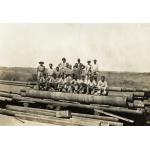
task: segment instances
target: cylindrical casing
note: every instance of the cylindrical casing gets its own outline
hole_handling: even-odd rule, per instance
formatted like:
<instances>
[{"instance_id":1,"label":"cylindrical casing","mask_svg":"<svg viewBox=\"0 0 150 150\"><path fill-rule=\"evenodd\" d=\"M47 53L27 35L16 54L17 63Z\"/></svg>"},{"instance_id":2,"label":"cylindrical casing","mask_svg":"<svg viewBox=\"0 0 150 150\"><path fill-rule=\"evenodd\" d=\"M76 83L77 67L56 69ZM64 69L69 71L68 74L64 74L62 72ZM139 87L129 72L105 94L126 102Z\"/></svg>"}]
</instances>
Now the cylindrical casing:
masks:
<instances>
[{"instance_id":1,"label":"cylindrical casing","mask_svg":"<svg viewBox=\"0 0 150 150\"><path fill-rule=\"evenodd\" d=\"M107 87L107 89L105 90L110 91L116 91L121 92L121 87Z\"/></svg>"},{"instance_id":2,"label":"cylindrical casing","mask_svg":"<svg viewBox=\"0 0 150 150\"><path fill-rule=\"evenodd\" d=\"M133 95L135 98L138 97L144 98L145 97L145 93L143 92L134 92Z\"/></svg>"},{"instance_id":3,"label":"cylindrical casing","mask_svg":"<svg viewBox=\"0 0 150 150\"><path fill-rule=\"evenodd\" d=\"M144 103L143 102L138 100L134 100L133 104L135 108L144 108Z\"/></svg>"},{"instance_id":4,"label":"cylindrical casing","mask_svg":"<svg viewBox=\"0 0 150 150\"><path fill-rule=\"evenodd\" d=\"M111 91L122 92L150 92L150 89L144 88L135 88L121 87L109 87L108 86L107 91Z\"/></svg>"},{"instance_id":5,"label":"cylindrical casing","mask_svg":"<svg viewBox=\"0 0 150 150\"><path fill-rule=\"evenodd\" d=\"M111 91L107 94L110 96L121 96L121 97L123 96L127 97L128 101L133 101L134 99L133 100L134 96L133 98L133 93L129 93L128 91L128 93L124 92L125 93L121 92L117 92Z\"/></svg>"},{"instance_id":6,"label":"cylindrical casing","mask_svg":"<svg viewBox=\"0 0 150 150\"><path fill-rule=\"evenodd\" d=\"M136 92L136 90L137 89L133 88L122 87L121 90L123 92Z\"/></svg>"},{"instance_id":7,"label":"cylindrical casing","mask_svg":"<svg viewBox=\"0 0 150 150\"><path fill-rule=\"evenodd\" d=\"M4 80L0 80L0 83L6 84L4 83L8 84L6 83L11 84L25 85L36 85L36 82L30 82L16 81L12 81Z\"/></svg>"},{"instance_id":8,"label":"cylindrical casing","mask_svg":"<svg viewBox=\"0 0 150 150\"><path fill-rule=\"evenodd\" d=\"M27 90L26 93L23 94L24 96L36 98L50 99L59 100L64 100L76 102L91 104L93 103L94 104L102 104L118 106L126 106L127 104L127 97L115 96L97 96L91 95L77 94L67 93L57 92L41 91L31 90Z\"/></svg>"},{"instance_id":9,"label":"cylindrical casing","mask_svg":"<svg viewBox=\"0 0 150 150\"><path fill-rule=\"evenodd\" d=\"M56 101L48 99L43 99L33 98L25 97L17 96L13 96L13 100L22 101L37 102L39 103L50 104L58 106L71 107L83 108L88 109L100 109L105 111L114 112L125 113L141 115L143 114L143 111L137 110L128 109L123 107L118 107L110 106L106 107L108 106L105 107L101 105L93 104L89 105L74 103L65 102L63 101L64 102L60 101ZM130 103L132 104L132 108L134 107L133 104L134 103Z\"/></svg>"},{"instance_id":10,"label":"cylindrical casing","mask_svg":"<svg viewBox=\"0 0 150 150\"><path fill-rule=\"evenodd\" d=\"M150 89L144 88L136 88L136 91L139 92L150 92Z\"/></svg>"},{"instance_id":11,"label":"cylindrical casing","mask_svg":"<svg viewBox=\"0 0 150 150\"><path fill-rule=\"evenodd\" d=\"M3 97L12 98L14 96L12 94L8 93L0 92L0 96Z\"/></svg>"}]
</instances>

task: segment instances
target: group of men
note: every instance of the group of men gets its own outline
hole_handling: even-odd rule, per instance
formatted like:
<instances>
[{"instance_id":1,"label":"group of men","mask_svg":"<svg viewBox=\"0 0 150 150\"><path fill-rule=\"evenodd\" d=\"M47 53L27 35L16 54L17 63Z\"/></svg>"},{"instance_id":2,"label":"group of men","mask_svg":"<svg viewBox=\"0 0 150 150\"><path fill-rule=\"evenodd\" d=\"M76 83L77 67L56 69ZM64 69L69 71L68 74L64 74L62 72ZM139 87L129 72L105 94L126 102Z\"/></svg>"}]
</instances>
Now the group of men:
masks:
<instances>
[{"instance_id":1,"label":"group of men","mask_svg":"<svg viewBox=\"0 0 150 150\"><path fill-rule=\"evenodd\" d=\"M62 58L62 62L58 64L58 65L54 70L53 65L54 64L49 64L49 68L47 69L45 68L44 63L43 61L39 62L39 65L37 69L37 77L38 89L41 90L57 91L61 92L74 93L86 94L99 95L107 95L107 90L106 92L107 84L107 83L105 79L105 76L101 76L101 78L98 82L98 72L99 72L98 68L97 59L93 60L93 65L91 61L87 61L87 65L86 66L82 64L80 59L77 59L77 63L73 66L66 61L66 58Z\"/></svg>"}]
</instances>

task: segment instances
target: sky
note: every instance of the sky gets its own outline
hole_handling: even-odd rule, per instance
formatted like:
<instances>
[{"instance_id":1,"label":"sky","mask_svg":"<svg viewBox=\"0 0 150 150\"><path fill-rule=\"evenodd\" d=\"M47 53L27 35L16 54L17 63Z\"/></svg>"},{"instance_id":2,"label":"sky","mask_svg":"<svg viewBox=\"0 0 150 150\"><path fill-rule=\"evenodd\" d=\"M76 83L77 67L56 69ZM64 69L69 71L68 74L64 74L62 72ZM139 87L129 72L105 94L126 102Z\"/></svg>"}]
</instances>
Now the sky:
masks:
<instances>
[{"instance_id":1,"label":"sky","mask_svg":"<svg viewBox=\"0 0 150 150\"><path fill-rule=\"evenodd\" d=\"M96 24L92 23L86 24L70 24L0 24L0 66L13 67L37 67L39 61L44 61L47 68L49 63L53 63L55 67L61 61L62 57L66 57L67 61L72 64L76 63L77 58L81 58L81 61L85 64L87 60L97 59L99 66L100 70L107 71L118 71L141 72L150 72L150 24L110 24Z\"/></svg>"}]
</instances>

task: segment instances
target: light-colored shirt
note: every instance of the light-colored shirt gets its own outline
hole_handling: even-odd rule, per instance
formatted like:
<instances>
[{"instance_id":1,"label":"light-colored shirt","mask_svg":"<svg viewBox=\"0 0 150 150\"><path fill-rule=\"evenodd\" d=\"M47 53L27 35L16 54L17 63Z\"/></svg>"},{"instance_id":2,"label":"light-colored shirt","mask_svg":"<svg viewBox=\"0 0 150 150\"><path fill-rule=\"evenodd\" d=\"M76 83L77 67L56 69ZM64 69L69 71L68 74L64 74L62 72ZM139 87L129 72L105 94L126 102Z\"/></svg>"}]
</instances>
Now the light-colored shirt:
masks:
<instances>
[{"instance_id":1,"label":"light-colored shirt","mask_svg":"<svg viewBox=\"0 0 150 150\"><path fill-rule=\"evenodd\" d=\"M75 84L74 85L78 84L77 80L73 79L71 82L71 84Z\"/></svg>"},{"instance_id":2,"label":"light-colored shirt","mask_svg":"<svg viewBox=\"0 0 150 150\"><path fill-rule=\"evenodd\" d=\"M48 68L48 75L51 76L53 75L54 71L52 68Z\"/></svg>"},{"instance_id":3,"label":"light-colored shirt","mask_svg":"<svg viewBox=\"0 0 150 150\"><path fill-rule=\"evenodd\" d=\"M37 71L38 72L44 72L45 70L45 66L38 66Z\"/></svg>"},{"instance_id":4,"label":"light-colored shirt","mask_svg":"<svg viewBox=\"0 0 150 150\"><path fill-rule=\"evenodd\" d=\"M108 85L106 81L102 82L101 79L98 83L97 87L99 88L103 88L106 89Z\"/></svg>"},{"instance_id":5,"label":"light-colored shirt","mask_svg":"<svg viewBox=\"0 0 150 150\"><path fill-rule=\"evenodd\" d=\"M65 84L66 82L66 80L62 78L60 78L58 82L60 84Z\"/></svg>"},{"instance_id":6,"label":"light-colored shirt","mask_svg":"<svg viewBox=\"0 0 150 150\"><path fill-rule=\"evenodd\" d=\"M60 74L60 71L57 71L55 68L54 73L55 75L56 73L56 78L59 78Z\"/></svg>"},{"instance_id":7,"label":"light-colored shirt","mask_svg":"<svg viewBox=\"0 0 150 150\"><path fill-rule=\"evenodd\" d=\"M92 65L87 65L85 69L86 74L91 74L92 72Z\"/></svg>"},{"instance_id":8,"label":"light-colored shirt","mask_svg":"<svg viewBox=\"0 0 150 150\"><path fill-rule=\"evenodd\" d=\"M92 86L96 86L96 81L94 80L92 81L88 80L87 85Z\"/></svg>"},{"instance_id":9,"label":"light-colored shirt","mask_svg":"<svg viewBox=\"0 0 150 150\"><path fill-rule=\"evenodd\" d=\"M55 83L55 80L52 76L50 77L48 82L51 83Z\"/></svg>"},{"instance_id":10,"label":"light-colored shirt","mask_svg":"<svg viewBox=\"0 0 150 150\"><path fill-rule=\"evenodd\" d=\"M71 76L69 76L65 78L66 83L71 83L72 79Z\"/></svg>"},{"instance_id":11,"label":"light-colored shirt","mask_svg":"<svg viewBox=\"0 0 150 150\"><path fill-rule=\"evenodd\" d=\"M99 71L98 68L99 70L98 65L97 63L92 65L93 72L98 72Z\"/></svg>"},{"instance_id":12,"label":"light-colored shirt","mask_svg":"<svg viewBox=\"0 0 150 150\"><path fill-rule=\"evenodd\" d=\"M71 75L72 74L72 70L68 68L65 69L65 74L70 74Z\"/></svg>"},{"instance_id":13,"label":"light-colored shirt","mask_svg":"<svg viewBox=\"0 0 150 150\"><path fill-rule=\"evenodd\" d=\"M58 65L60 69L66 69L67 63L66 62L64 63L62 62Z\"/></svg>"},{"instance_id":14,"label":"light-colored shirt","mask_svg":"<svg viewBox=\"0 0 150 150\"><path fill-rule=\"evenodd\" d=\"M77 82L80 84L85 83L83 84L87 84L87 80L86 79L84 80L81 79Z\"/></svg>"}]
</instances>

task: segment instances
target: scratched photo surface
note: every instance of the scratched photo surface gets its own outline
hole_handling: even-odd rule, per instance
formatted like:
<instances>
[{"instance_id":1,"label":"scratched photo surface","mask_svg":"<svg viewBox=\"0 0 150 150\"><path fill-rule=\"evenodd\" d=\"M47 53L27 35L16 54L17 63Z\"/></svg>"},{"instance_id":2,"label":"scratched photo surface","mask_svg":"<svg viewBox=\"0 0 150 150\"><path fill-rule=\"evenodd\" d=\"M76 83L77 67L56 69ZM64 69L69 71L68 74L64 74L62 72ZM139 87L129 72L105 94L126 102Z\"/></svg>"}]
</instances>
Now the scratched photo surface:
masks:
<instances>
[{"instance_id":1,"label":"scratched photo surface","mask_svg":"<svg viewBox=\"0 0 150 150\"><path fill-rule=\"evenodd\" d=\"M69 125L79 126L77 125L94 126L111 125L120 126L124 125L131 126L141 125L146 126L150 124L149 116L150 110L150 43L150 24L138 23L64 23L52 24L54 23L24 24L10 24L0 24L0 125L56 125Z\"/></svg>"}]
</instances>

